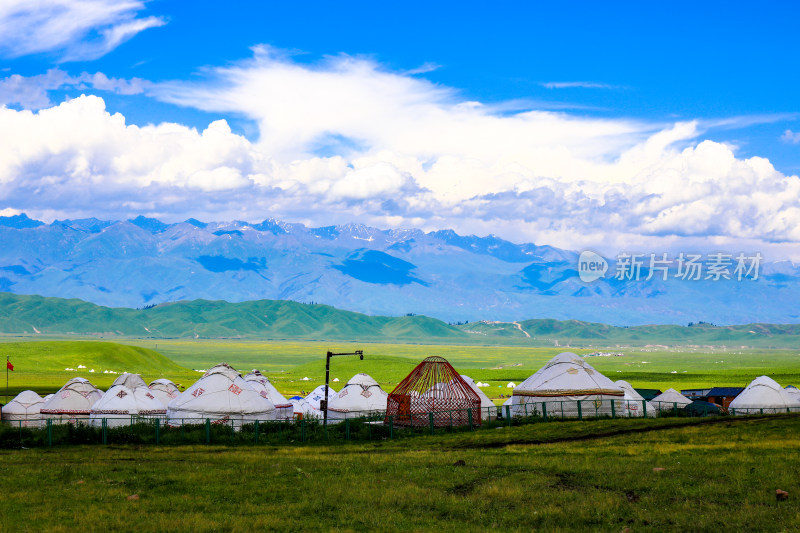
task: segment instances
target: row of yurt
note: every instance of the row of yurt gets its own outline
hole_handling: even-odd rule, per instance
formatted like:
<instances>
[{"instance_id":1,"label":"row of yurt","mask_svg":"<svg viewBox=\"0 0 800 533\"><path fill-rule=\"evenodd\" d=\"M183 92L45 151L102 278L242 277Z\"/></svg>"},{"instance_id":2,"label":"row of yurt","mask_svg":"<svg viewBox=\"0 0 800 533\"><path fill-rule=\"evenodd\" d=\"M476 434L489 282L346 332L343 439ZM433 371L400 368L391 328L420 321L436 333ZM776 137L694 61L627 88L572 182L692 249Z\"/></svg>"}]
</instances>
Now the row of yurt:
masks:
<instances>
[{"instance_id":1,"label":"row of yurt","mask_svg":"<svg viewBox=\"0 0 800 533\"><path fill-rule=\"evenodd\" d=\"M275 405L267 397L263 396L257 391L234 369L226 363L221 363L210 369L188 389L168 404L166 415L170 422L177 424L188 423L199 423L209 419L216 423L230 423L237 427L244 423L255 421L274 420L276 415Z\"/></svg>"},{"instance_id":2,"label":"row of yurt","mask_svg":"<svg viewBox=\"0 0 800 533\"><path fill-rule=\"evenodd\" d=\"M164 417L166 413L166 406L154 396L151 390L138 374L124 373L117 378L103 396L92 406L89 419L92 425L101 426L104 419L107 427L115 427L129 424L133 417L139 418Z\"/></svg>"}]
</instances>

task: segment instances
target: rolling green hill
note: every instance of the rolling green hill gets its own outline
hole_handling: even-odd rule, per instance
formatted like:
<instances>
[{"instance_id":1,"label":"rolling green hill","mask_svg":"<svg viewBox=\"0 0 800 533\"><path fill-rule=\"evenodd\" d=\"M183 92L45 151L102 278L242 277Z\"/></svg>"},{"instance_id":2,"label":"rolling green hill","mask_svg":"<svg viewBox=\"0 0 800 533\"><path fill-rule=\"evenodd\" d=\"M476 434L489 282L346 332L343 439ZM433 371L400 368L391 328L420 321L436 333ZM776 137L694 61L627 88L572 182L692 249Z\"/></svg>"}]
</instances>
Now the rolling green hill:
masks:
<instances>
[{"instance_id":1,"label":"rolling green hill","mask_svg":"<svg viewBox=\"0 0 800 533\"><path fill-rule=\"evenodd\" d=\"M371 342L416 342L488 345L553 346L558 340L559 346L610 348L616 346L678 345L719 346L793 349L800 346L800 324L755 324L722 326L700 323L689 326L663 325L623 327L573 320L534 319L515 322L476 322L454 326L426 316L372 316L337 309L332 306L275 300L260 300L237 303L197 300L164 304L149 309L106 308L80 300L0 293L0 334L35 336L93 336L107 338L195 339L352 340Z\"/></svg>"},{"instance_id":2,"label":"rolling green hill","mask_svg":"<svg viewBox=\"0 0 800 533\"><path fill-rule=\"evenodd\" d=\"M11 396L25 389L33 389L41 394L54 392L70 378L78 376L88 378L96 387L107 389L120 373L127 372L139 374L148 382L158 378L165 377L177 382L193 382L197 377L198 373L178 365L158 352L145 348L98 341L35 341L31 342L12 342L0 344L0 355L8 356L15 368L9 374L9 389Z\"/></svg>"},{"instance_id":3,"label":"rolling green hill","mask_svg":"<svg viewBox=\"0 0 800 533\"><path fill-rule=\"evenodd\" d=\"M516 322L477 322L456 326L466 333L489 338L502 338L508 341L522 341L540 344L559 342L561 346L602 346L609 347L617 344L627 346L666 345L689 345L742 346L769 348L789 348L800 347L800 324L754 324L723 326L701 323L686 326L670 325L652 325L628 327L620 327L574 320L532 319Z\"/></svg>"},{"instance_id":4,"label":"rolling green hill","mask_svg":"<svg viewBox=\"0 0 800 533\"><path fill-rule=\"evenodd\" d=\"M387 317L383 316L371 316L336 309L330 306L302 304L290 301L260 300L240 303L200 300L173 303L142 310L103 307L75 299L64 299L0 293L0 333L9 334L118 336L160 338L233 338L318 339L382 339L409 340L433 338L454 339L467 339L470 335L441 321L422 316Z\"/></svg>"}]
</instances>

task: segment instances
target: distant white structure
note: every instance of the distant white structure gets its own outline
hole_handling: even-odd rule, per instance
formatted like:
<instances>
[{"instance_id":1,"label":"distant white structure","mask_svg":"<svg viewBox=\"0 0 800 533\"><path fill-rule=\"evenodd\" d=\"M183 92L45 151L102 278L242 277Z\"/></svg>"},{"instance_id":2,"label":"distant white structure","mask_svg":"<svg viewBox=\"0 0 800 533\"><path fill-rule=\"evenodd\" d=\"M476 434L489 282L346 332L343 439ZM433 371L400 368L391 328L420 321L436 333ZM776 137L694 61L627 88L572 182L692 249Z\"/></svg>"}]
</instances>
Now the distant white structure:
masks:
<instances>
[{"instance_id":1,"label":"distant white structure","mask_svg":"<svg viewBox=\"0 0 800 533\"><path fill-rule=\"evenodd\" d=\"M297 396L289 399L288 401L292 404L295 418L317 418L321 417L321 412L311 406L311 404L302 397Z\"/></svg>"},{"instance_id":2,"label":"distant white structure","mask_svg":"<svg viewBox=\"0 0 800 533\"><path fill-rule=\"evenodd\" d=\"M800 412L800 400L793 394L784 389L769 376L760 376L755 379L730 403L728 408L730 412L736 415L784 413L789 412Z\"/></svg>"},{"instance_id":3,"label":"distant white structure","mask_svg":"<svg viewBox=\"0 0 800 533\"><path fill-rule=\"evenodd\" d=\"M35 392L30 390L27 390L20 393L6 405L2 407L2 418L3 422L11 422L14 426L31 427L42 427L40 409L46 401Z\"/></svg>"},{"instance_id":4,"label":"distant white structure","mask_svg":"<svg viewBox=\"0 0 800 533\"><path fill-rule=\"evenodd\" d=\"M654 408L660 412L667 412L673 410L677 407L679 409L684 407L692 403L692 401L673 388L669 388L661 394L652 399L651 402Z\"/></svg>"},{"instance_id":5,"label":"distant white structure","mask_svg":"<svg viewBox=\"0 0 800 533\"><path fill-rule=\"evenodd\" d=\"M84 378L77 377L71 379L57 392L41 406L40 412L43 419L51 419L55 423L75 423L81 420L88 420L92 406L102 397L103 392L97 388Z\"/></svg>"}]
</instances>

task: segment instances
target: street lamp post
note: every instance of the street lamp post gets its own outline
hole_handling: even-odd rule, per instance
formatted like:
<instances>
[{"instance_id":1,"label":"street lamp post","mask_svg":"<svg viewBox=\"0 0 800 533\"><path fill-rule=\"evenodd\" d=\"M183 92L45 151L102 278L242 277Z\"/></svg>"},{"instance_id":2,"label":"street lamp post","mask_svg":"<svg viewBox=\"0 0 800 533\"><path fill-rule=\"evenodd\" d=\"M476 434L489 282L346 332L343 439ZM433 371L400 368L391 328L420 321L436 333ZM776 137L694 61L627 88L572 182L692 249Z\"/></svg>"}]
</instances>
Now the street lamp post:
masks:
<instances>
[{"instance_id":1,"label":"street lamp post","mask_svg":"<svg viewBox=\"0 0 800 533\"><path fill-rule=\"evenodd\" d=\"M325 387L325 395L324 400L320 403L324 413L324 427L327 428L328 412L329 383L330 363L330 359L335 356L358 355L362 361L364 357L362 350L357 350L353 352L341 353L335 353L328 351L326 355L326 364Z\"/></svg>"}]
</instances>

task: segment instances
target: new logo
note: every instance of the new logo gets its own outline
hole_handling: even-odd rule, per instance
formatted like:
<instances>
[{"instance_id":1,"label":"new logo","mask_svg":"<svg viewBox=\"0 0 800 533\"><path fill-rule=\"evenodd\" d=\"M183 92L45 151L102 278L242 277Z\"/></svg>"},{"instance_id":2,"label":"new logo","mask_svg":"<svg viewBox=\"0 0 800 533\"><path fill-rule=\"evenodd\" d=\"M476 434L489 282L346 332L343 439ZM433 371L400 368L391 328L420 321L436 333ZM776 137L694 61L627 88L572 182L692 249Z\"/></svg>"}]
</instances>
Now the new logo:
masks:
<instances>
[{"instance_id":1,"label":"new logo","mask_svg":"<svg viewBox=\"0 0 800 533\"><path fill-rule=\"evenodd\" d=\"M608 269L608 264L606 260L595 252L589 251L584 251L579 255L578 266L578 273L582 282L591 282L603 277Z\"/></svg>"}]
</instances>

